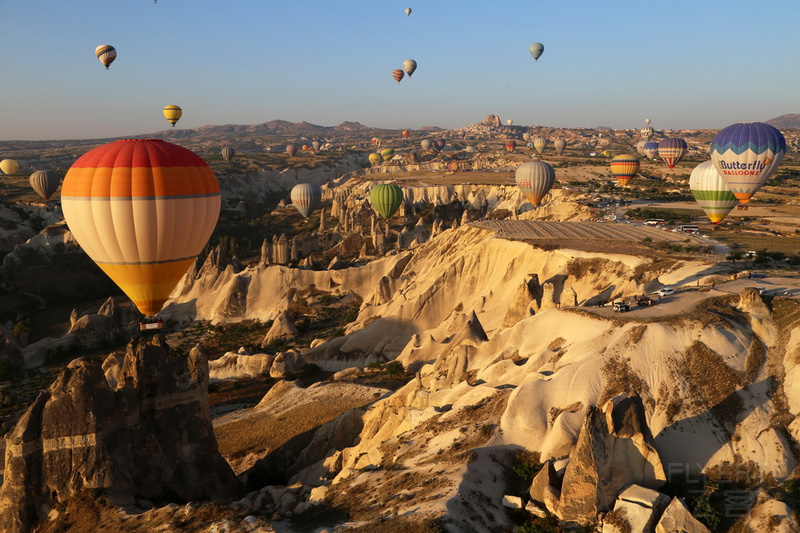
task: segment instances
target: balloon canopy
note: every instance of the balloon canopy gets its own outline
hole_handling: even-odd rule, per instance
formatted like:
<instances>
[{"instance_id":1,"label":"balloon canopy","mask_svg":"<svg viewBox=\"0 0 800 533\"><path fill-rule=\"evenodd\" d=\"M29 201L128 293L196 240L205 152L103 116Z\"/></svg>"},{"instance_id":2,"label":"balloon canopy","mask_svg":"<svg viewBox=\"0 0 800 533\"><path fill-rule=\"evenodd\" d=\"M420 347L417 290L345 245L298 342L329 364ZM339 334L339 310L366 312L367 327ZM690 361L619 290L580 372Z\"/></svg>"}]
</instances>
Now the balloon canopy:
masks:
<instances>
[{"instance_id":1,"label":"balloon canopy","mask_svg":"<svg viewBox=\"0 0 800 533\"><path fill-rule=\"evenodd\" d=\"M118 140L95 148L76 160L64 178L61 197L63 213L72 234L87 254L128 296L144 315L157 314L173 289L200 253L214 230L220 210L220 190L216 177L206 162L196 154L180 146L156 139Z\"/></svg>"},{"instance_id":2,"label":"balloon canopy","mask_svg":"<svg viewBox=\"0 0 800 533\"><path fill-rule=\"evenodd\" d=\"M538 59L542 54L544 50L543 44L538 42L533 42L529 47L529 52L537 62Z\"/></svg>"},{"instance_id":3,"label":"balloon canopy","mask_svg":"<svg viewBox=\"0 0 800 533\"><path fill-rule=\"evenodd\" d=\"M660 158L666 162L670 169L674 169L674 166L683 158L687 151L688 147L686 142L681 138L675 138L669 137L658 143L658 154Z\"/></svg>"},{"instance_id":4,"label":"balloon canopy","mask_svg":"<svg viewBox=\"0 0 800 533\"><path fill-rule=\"evenodd\" d=\"M718 133L711 143L711 159L720 175L741 203L747 203L755 192L772 176L782 161L786 152L786 140L778 129L766 123L751 122L753 123L739 123L728 126Z\"/></svg>"},{"instance_id":5,"label":"balloon canopy","mask_svg":"<svg viewBox=\"0 0 800 533\"><path fill-rule=\"evenodd\" d=\"M694 198L714 225L719 224L739 202L715 168L713 162L709 160L700 164L692 171L689 181L689 187Z\"/></svg>"},{"instance_id":6,"label":"balloon canopy","mask_svg":"<svg viewBox=\"0 0 800 533\"><path fill-rule=\"evenodd\" d=\"M110 45L105 44L97 47L95 51L96 56L105 67L107 71L111 63L116 59L117 53L115 48Z\"/></svg>"},{"instance_id":7,"label":"balloon canopy","mask_svg":"<svg viewBox=\"0 0 800 533\"><path fill-rule=\"evenodd\" d=\"M53 195L60 185L60 178L55 172L39 170L32 173L29 180L32 188L47 201Z\"/></svg>"},{"instance_id":8,"label":"balloon canopy","mask_svg":"<svg viewBox=\"0 0 800 533\"><path fill-rule=\"evenodd\" d=\"M388 219L398 210L404 199L402 190L398 185L392 184L380 184L373 187L370 191L370 200L373 207L383 218Z\"/></svg>"},{"instance_id":9,"label":"balloon canopy","mask_svg":"<svg viewBox=\"0 0 800 533\"><path fill-rule=\"evenodd\" d=\"M294 186L290 193L290 198L294 206L305 219L319 206L321 200L321 190L316 184L308 183L301 183Z\"/></svg>"},{"instance_id":10,"label":"balloon canopy","mask_svg":"<svg viewBox=\"0 0 800 533\"><path fill-rule=\"evenodd\" d=\"M638 172L640 168L640 160L634 156L626 154L622 154L613 158L610 163L611 171L615 178L619 181L622 186L627 186L630 181Z\"/></svg>"},{"instance_id":11,"label":"balloon canopy","mask_svg":"<svg viewBox=\"0 0 800 533\"><path fill-rule=\"evenodd\" d=\"M164 117L172 124L173 128L182 115L182 110L179 106L175 105L167 105L163 110Z\"/></svg>"},{"instance_id":12,"label":"balloon canopy","mask_svg":"<svg viewBox=\"0 0 800 533\"><path fill-rule=\"evenodd\" d=\"M235 155L235 151L233 148L229 147L225 147L221 150L221 154L224 159L229 162L233 159Z\"/></svg>"},{"instance_id":13,"label":"balloon canopy","mask_svg":"<svg viewBox=\"0 0 800 533\"><path fill-rule=\"evenodd\" d=\"M517 168L515 172L515 180L517 185L524 196L536 207L540 205L543 198L549 191L555 183L555 170L550 164L540 161L530 161L524 163Z\"/></svg>"}]
</instances>

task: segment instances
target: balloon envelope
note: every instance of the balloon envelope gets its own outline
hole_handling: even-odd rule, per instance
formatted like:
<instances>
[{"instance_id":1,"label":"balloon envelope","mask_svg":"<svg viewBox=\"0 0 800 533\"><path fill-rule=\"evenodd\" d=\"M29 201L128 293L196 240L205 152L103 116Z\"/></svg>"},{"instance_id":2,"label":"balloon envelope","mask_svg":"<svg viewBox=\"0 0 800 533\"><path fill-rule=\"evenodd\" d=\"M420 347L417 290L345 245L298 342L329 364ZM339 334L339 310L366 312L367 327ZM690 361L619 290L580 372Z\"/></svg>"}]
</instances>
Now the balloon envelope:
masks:
<instances>
[{"instance_id":1,"label":"balloon envelope","mask_svg":"<svg viewBox=\"0 0 800 533\"><path fill-rule=\"evenodd\" d=\"M157 139L118 140L93 149L76 160L64 178L61 197L63 213L70 230L89 257L123 290L144 315L154 315L159 311L175 286L202 250L214 230L220 210L220 190L216 177L204 160L185 148Z\"/></svg>"},{"instance_id":2,"label":"balloon envelope","mask_svg":"<svg viewBox=\"0 0 800 533\"><path fill-rule=\"evenodd\" d=\"M711 144L711 159L718 172L741 203L747 203L755 192L771 177L782 161L786 151L786 140L778 129L768 124L755 122L753 123L739 123L726 127L716 135Z\"/></svg>"},{"instance_id":3,"label":"balloon envelope","mask_svg":"<svg viewBox=\"0 0 800 533\"><path fill-rule=\"evenodd\" d=\"M387 148L380 151L380 155L383 160L383 161L387 162L391 160L394 156L394 152L395 153L393 148Z\"/></svg>"},{"instance_id":4,"label":"balloon envelope","mask_svg":"<svg viewBox=\"0 0 800 533\"><path fill-rule=\"evenodd\" d=\"M653 127L647 126L640 131L640 134L643 140L648 140L653 137L654 133Z\"/></svg>"},{"instance_id":5,"label":"balloon envelope","mask_svg":"<svg viewBox=\"0 0 800 533\"><path fill-rule=\"evenodd\" d=\"M683 158L686 153L688 148L687 144L683 139L670 137L665 139L658 143L658 156L667 163L670 169L673 169L676 164Z\"/></svg>"},{"instance_id":6,"label":"balloon envelope","mask_svg":"<svg viewBox=\"0 0 800 533\"><path fill-rule=\"evenodd\" d=\"M319 151L322 145L323 144L319 141L315 140L316 141L312 141L312 149L315 151Z\"/></svg>"},{"instance_id":7,"label":"balloon envelope","mask_svg":"<svg viewBox=\"0 0 800 533\"><path fill-rule=\"evenodd\" d=\"M408 17L412 12L412 9L409 7L410 8L405 8L405 13Z\"/></svg>"},{"instance_id":8,"label":"balloon envelope","mask_svg":"<svg viewBox=\"0 0 800 533\"><path fill-rule=\"evenodd\" d=\"M544 50L543 44L538 42L534 42L529 47L529 52L537 62L538 59L542 54Z\"/></svg>"},{"instance_id":9,"label":"balloon envelope","mask_svg":"<svg viewBox=\"0 0 800 533\"><path fill-rule=\"evenodd\" d=\"M408 59L403 62L403 68L409 77L411 77L417 67L417 62L412 59Z\"/></svg>"},{"instance_id":10,"label":"balloon envelope","mask_svg":"<svg viewBox=\"0 0 800 533\"><path fill-rule=\"evenodd\" d=\"M165 117L172 125L174 127L177 121L181 118L182 114L182 110L179 106L175 105L168 105L163 109L163 113Z\"/></svg>"},{"instance_id":11,"label":"balloon envelope","mask_svg":"<svg viewBox=\"0 0 800 533\"><path fill-rule=\"evenodd\" d=\"M538 136L533 139L533 145L536 150L539 154L542 154L547 144L547 139L540 136Z\"/></svg>"},{"instance_id":12,"label":"balloon envelope","mask_svg":"<svg viewBox=\"0 0 800 533\"><path fill-rule=\"evenodd\" d=\"M403 201L403 191L398 185L392 184L380 184L373 187L370 191L370 200L373 207L381 216L387 219L391 217L399 208Z\"/></svg>"},{"instance_id":13,"label":"balloon envelope","mask_svg":"<svg viewBox=\"0 0 800 533\"><path fill-rule=\"evenodd\" d=\"M425 139L420 142L420 145L423 150L427 150L431 148L432 146L432 141L428 139Z\"/></svg>"},{"instance_id":14,"label":"balloon envelope","mask_svg":"<svg viewBox=\"0 0 800 533\"><path fill-rule=\"evenodd\" d=\"M637 142L636 146L635 146L638 153L642 156L646 156L646 155L644 151L644 146L649 141L643 140L641 140Z\"/></svg>"},{"instance_id":15,"label":"balloon envelope","mask_svg":"<svg viewBox=\"0 0 800 533\"><path fill-rule=\"evenodd\" d=\"M408 138L410 133L409 130L402 130L401 134L404 139L406 139Z\"/></svg>"},{"instance_id":16,"label":"balloon envelope","mask_svg":"<svg viewBox=\"0 0 800 533\"><path fill-rule=\"evenodd\" d=\"M433 141L433 145L437 151L441 152L444 148L446 145L446 140L441 138Z\"/></svg>"},{"instance_id":17,"label":"balloon envelope","mask_svg":"<svg viewBox=\"0 0 800 533\"><path fill-rule=\"evenodd\" d=\"M690 176L689 185L692 195L714 225L718 225L739 202L715 168L713 162L709 160L698 165L692 172Z\"/></svg>"},{"instance_id":18,"label":"balloon envelope","mask_svg":"<svg viewBox=\"0 0 800 533\"><path fill-rule=\"evenodd\" d=\"M19 170L19 165L17 161L12 159L5 159L0 162L0 171L7 175L15 174Z\"/></svg>"},{"instance_id":19,"label":"balloon envelope","mask_svg":"<svg viewBox=\"0 0 800 533\"><path fill-rule=\"evenodd\" d=\"M659 143L654 141L647 141L643 147L643 151L645 156L651 160L655 160L658 156L658 151Z\"/></svg>"},{"instance_id":20,"label":"balloon envelope","mask_svg":"<svg viewBox=\"0 0 800 533\"><path fill-rule=\"evenodd\" d=\"M369 162L373 165L375 165L379 164L382 160L382 158L380 154L376 153L370 153L368 157Z\"/></svg>"},{"instance_id":21,"label":"balloon envelope","mask_svg":"<svg viewBox=\"0 0 800 533\"><path fill-rule=\"evenodd\" d=\"M224 159L229 162L233 159L235 155L235 151L233 148L229 147L225 147L221 150L221 154Z\"/></svg>"},{"instance_id":22,"label":"balloon envelope","mask_svg":"<svg viewBox=\"0 0 800 533\"><path fill-rule=\"evenodd\" d=\"M305 218L318 207L321 201L321 191L318 185L307 183L302 183L294 186L290 193L290 198L292 203L299 212Z\"/></svg>"},{"instance_id":23,"label":"balloon envelope","mask_svg":"<svg viewBox=\"0 0 800 533\"><path fill-rule=\"evenodd\" d=\"M110 65L115 59L117 55L116 49L113 46L105 44L106 45L101 45L96 48L95 53L97 57L104 66L108 70Z\"/></svg>"},{"instance_id":24,"label":"balloon envelope","mask_svg":"<svg viewBox=\"0 0 800 533\"><path fill-rule=\"evenodd\" d=\"M550 164L540 161L530 161L524 163L517 168L515 174L515 180L517 185L525 197L536 207L540 205L543 198L549 191L555 183L555 170Z\"/></svg>"},{"instance_id":25,"label":"balloon envelope","mask_svg":"<svg viewBox=\"0 0 800 533\"><path fill-rule=\"evenodd\" d=\"M650 118L646 118L645 121L645 122L648 126L651 122L651 119Z\"/></svg>"},{"instance_id":26,"label":"balloon envelope","mask_svg":"<svg viewBox=\"0 0 800 533\"><path fill-rule=\"evenodd\" d=\"M287 145L285 150L287 154L291 157L293 157L296 153L297 149L296 145L292 144L288 144L290 145Z\"/></svg>"},{"instance_id":27,"label":"balloon envelope","mask_svg":"<svg viewBox=\"0 0 800 533\"><path fill-rule=\"evenodd\" d=\"M554 140L554 147L558 155L561 155L566 147L567 143L565 139L561 138Z\"/></svg>"},{"instance_id":28,"label":"balloon envelope","mask_svg":"<svg viewBox=\"0 0 800 533\"><path fill-rule=\"evenodd\" d=\"M524 132L522 136L524 141L527 142L530 140L530 136L531 137L529 132Z\"/></svg>"},{"instance_id":29,"label":"balloon envelope","mask_svg":"<svg viewBox=\"0 0 800 533\"><path fill-rule=\"evenodd\" d=\"M397 69L393 70L392 75L395 80L399 84L402 79L403 79L404 75L404 71L401 69Z\"/></svg>"},{"instance_id":30,"label":"balloon envelope","mask_svg":"<svg viewBox=\"0 0 800 533\"><path fill-rule=\"evenodd\" d=\"M40 170L32 173L29 180L32 187L36 192L46 200L48 200L53 195L60 185L60 178L54 171L44 171Z\"/></svg>"},{"instance_id":31,"label":"balloon envelope","mask_svg":"<svg viewBox=\"0 0 800 533\"><path fill-rule=\"evenodd\" d=\"M614 176L623 186L627 186L629 182L638 172L640 168L640 163L639 159L631 155L626 154L622 154L613 158L610 163L611 171Z\"/></svg>"},{"instance_id":32,"label":"balloon envelope","mask_svg":"<svg viewBox=\"0 0 800 533\"><path fill-rule=\"evenodd\" d=\"M512 140L505 143L505 147L508 152L514 152L514 151L516 147L516 142Z\"/></svg>"},{"instance_id":33,"label":"balloon envelope","mask_svg":"<svg viewBox=\"0 0 800 533\"><path fill-rule=\"evenodd\" d=\"M511 119L507 119L506 123L507 123L508 127L509 126L513 125L513 120Z\"/></svg>"}]
</instances>

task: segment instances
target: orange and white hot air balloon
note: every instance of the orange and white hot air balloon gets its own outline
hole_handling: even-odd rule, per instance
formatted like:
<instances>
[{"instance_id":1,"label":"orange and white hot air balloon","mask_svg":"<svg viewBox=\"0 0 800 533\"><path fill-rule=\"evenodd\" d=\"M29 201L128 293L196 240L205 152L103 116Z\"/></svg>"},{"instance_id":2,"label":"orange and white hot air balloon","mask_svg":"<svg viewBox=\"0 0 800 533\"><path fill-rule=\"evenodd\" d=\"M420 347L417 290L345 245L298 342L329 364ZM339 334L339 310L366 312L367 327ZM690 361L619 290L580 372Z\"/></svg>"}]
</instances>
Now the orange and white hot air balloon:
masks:
<instances>
[{"instance_id":1,"label":"orange and white hot air balloon","mask_svg":"<svg viewBox=\"0 0 800 533\"><path fill-rule=\"evenodd\" d=\"M614 157L610 163L611 171L614 176L624 188L626 187L639 171L640 167L640 160L634 156L627 154L622 154Z\"/></svg>"},{"instance_id":2,"label":"orange and white hot air balloon","mask_svg":"<svg viewBox=\"0 0 800 533\"><path fill-rule=\"evenodd\" d=\"M152 316L158 313L173 289L202 250L214 230L220 211L220 189L216 177L206 162L188 149L157 139L118 140L95 148L77 159L64 178L61 197L64 216L71 232L87 254L125 293L144 315Z\"/></svg>"}]
</instances>

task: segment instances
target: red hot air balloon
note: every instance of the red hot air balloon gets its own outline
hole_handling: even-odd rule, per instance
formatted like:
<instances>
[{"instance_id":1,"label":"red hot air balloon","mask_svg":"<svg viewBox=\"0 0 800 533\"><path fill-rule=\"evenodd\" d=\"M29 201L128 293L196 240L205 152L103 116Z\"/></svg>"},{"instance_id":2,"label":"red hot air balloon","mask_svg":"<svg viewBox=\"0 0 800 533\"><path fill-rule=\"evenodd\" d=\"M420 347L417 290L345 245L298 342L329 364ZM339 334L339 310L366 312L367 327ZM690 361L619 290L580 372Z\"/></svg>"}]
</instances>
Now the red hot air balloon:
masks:
<instances>
[{"instance_id":1,"label":"red hot air balloon","mask_svg":"<svg viewBox=\"0 0 800 533\"><path fill-rule=\"evenodd\" d=\"M514 152L514 151L516 147L516 142L512 140L505 142L505 147L508 152Z\"/></svg>"},{"instance_id":2,"label":"red hot air balloon","mask_svg":"<svg viewBox=\"0 0 800 533\"><path fill-rule=\"evenodd\" d=\"M403 78L405 74L403 70L401 69L397 69L393 70L392 76L399 85L400 82Z\"/></svg>"},{"instance_id":3,"label":"red hot air balloon","mask_svg":"<svg viewBox=\"0 0 800 533\"><path fill-rule=\"evenodd\" d=\"M409 130L402 130L402 136L405 140L406 139L409 137Z\"/></svg>"}]
</instances>

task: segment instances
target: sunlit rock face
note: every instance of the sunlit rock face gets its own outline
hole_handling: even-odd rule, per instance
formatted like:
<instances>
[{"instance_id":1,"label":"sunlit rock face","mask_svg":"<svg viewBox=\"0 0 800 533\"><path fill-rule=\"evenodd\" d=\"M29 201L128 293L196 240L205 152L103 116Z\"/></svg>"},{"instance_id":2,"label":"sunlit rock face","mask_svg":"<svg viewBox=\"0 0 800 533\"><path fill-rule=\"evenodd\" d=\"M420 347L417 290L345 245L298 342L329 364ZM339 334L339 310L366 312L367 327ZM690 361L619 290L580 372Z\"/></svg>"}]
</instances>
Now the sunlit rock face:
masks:
<instances>
[{"instance_id":1,"label":"sunlit rock face","mask_svg":"<svg viewBox=\"0 0 800 533\"><path fill-rule=\"evenodd\" d=\"M42 392L6 438L5 478L0 494L0 521L8 532L27 532L57 503L84 489L99 489L120 505L136 504L142 499L157 503L210 499L225 502L235 497L239 489L238 482L231 469L218 452L210 418L207 392L208 366L205 354L197 347L187 356L171 354L160 336L156 336L152 342L132 341L123 356L110 355L105 361L95 358L78 358L65 368L48 390Z\"/></svg>"}]
</instances>

